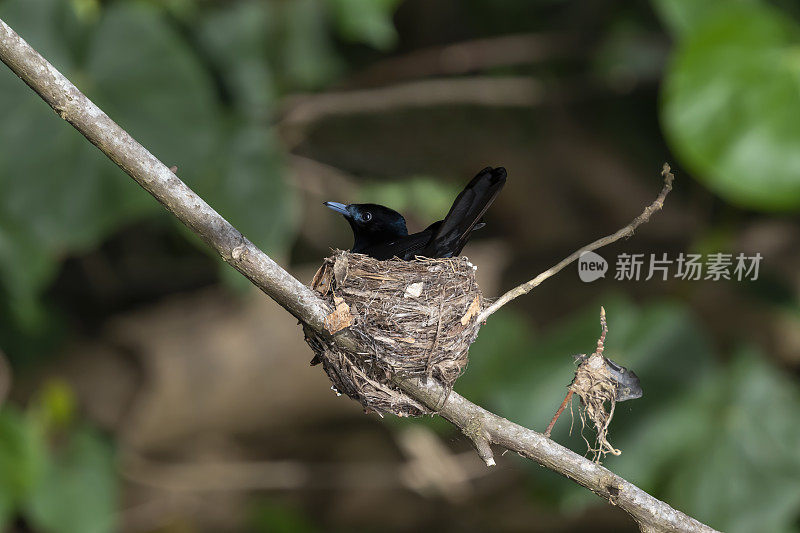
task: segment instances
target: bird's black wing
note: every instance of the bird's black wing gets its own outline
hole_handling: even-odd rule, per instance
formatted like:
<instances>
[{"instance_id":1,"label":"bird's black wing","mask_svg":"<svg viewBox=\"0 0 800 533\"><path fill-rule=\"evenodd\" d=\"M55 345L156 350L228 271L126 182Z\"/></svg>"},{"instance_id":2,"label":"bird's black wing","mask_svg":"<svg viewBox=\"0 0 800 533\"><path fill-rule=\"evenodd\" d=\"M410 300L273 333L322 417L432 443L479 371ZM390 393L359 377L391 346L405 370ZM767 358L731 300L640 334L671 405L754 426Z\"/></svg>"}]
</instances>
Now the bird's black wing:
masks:
<instances>
[{"instance_id":1,"label":"bird's black wing","mask_svg":"<svg viewBox=\"0 0 800 533\"><path fill-rule=\"evenodd\" d=\"M504 185L507 175L505 168L501 167L494 168L488 167L477 174L457 197L446 217L434 231L430 241L416 254L432 258L457 256L461 252L469 237L471 232L479 222Z\"/></svg>"},{"instance_id":2,"label":"bird's black wing","mask_svg":"<svg viewBox=\"0 0 800 533\"><path fill-rule=\"evenodd\" d=\"M396 257L405 260L412 260L417 255L421 255L420 251L429 243L433 235L444 221L437 221L424 230L420 232L398 238L389 242L380 243L367 248L361 252L379 260L386 260Z\"/></svg>"}]
</instances>

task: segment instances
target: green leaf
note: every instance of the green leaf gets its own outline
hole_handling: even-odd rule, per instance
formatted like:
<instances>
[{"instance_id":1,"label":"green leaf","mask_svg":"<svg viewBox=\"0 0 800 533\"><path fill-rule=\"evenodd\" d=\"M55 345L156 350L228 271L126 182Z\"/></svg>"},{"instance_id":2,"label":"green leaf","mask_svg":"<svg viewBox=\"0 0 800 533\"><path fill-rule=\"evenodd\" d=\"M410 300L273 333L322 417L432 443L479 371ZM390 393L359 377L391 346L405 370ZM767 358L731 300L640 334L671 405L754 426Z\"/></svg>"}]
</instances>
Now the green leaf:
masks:
<instances>
[{"instance_id":1,"label":"green leaf","mask_svg":"<svg viewBox=\"0 0 800 533\"><path fill-rule=\"evenodd\" d=\"M4 346L12 343L6 337L13 329L13 323L27 333L44 330L45 315L37 300L38 292L44 280L48 279L55 273L56 261L54 254L31 238L29 234L30 228L21 226L21 221L11 217L11 213L3 213L3 202L0 198L0 279L3 283L2 291L3 299L2 306L7 309L8 320L0 325L0 329L3 333ZM0 173L0 182L4 181Z\"/></svg>"},{"instance_id":2,"label":"green leaf","mask_svg":"<svg viewBox=\"0 0 800 533\"><path fill-rule=\"evenodd\" d=\"M318 88L334 79L342 71L342 64L334 49L327 22L327 14L323 0L294 0L290 2L281 2L276 6L275 17L277 21L270 33L270 45L273 50L273 71L281 75L282 86L287 90L305 90Z\"/></svg>"},{"instance_id":3,"label":"green leaf","mask_svg":"<svg viewBox=\"0 0 800 533\"><path fill-rule=\"evenodd\" d=\"M396 44L397 34L393 24L392 17L401 0L328 0L333 10L334 17L339 33L347 40L364 43L381 50L388 50Z\"/></svg>"},{"instance_id":4,"label":"green leaf","mask_svg":"<svg viewBox=\"0 0 800 533\"><path fill-rule=\"evenodd\" d=\"M72 70L78 61L78 42L74 37L81 30L85 30L70 3L56 0L2 0L0 4L0 16L10 26L33 47L47 58L50 63L63 72ZM15 77L9 70L1 77L9 79ZM25 91L31 91L26 86Z\"/></svg>"},{"instance_id":5,"label":"green leaf","mask_svg":"<svg viewBox=\"0 0 800 533\"><path fill-rule=\"evenodd\" d=\"M48 380L42 385L29 409L29 416L35 418L36 422L44 431L46 435L56 434L69 428L75 420L77 412L77 400L74 392L68 382L58 378L53 378Z\"/></svg>"},{"instance_id":6,"label":"green leaf","mask_svg":"<svg viewBox=\"0 0 800 533\"><path fill-rule=\"evenodd\" d=\"M39 482L42 476L45 459L45 448L42 434L30 420L11 407L6 406L0 413L0 530L5 531L8 521L12 518L19 504L27 498L31 491Z\"/></svg>"},{"instance_id":7,"label":"green leaf","mask_svg":"<svg viewBox=\"0 0 800 533\"><path fill-rule=\"evenodd\" d=\"M232 101L238 112L247 117L254 117L264 120L272 106L275 96L275 91L267 51L269 46L268 35L272 28L270 22L273 15L269 2L240 2L232 5L225 4L224 8L206 11L198 25L198 37L204 49L212 59L216 68L222 73L220 83L224 83L227 90L232 93Z\"/></svg>"},{"instance_id":8,"label":"green leaf","mask_svg":"<svg viewBox=\"0 0 800 533\"><path fill-rule=\"evenodd\" d=\"M267 120L276 92L269 66L269 35L277 31L273 17L281 12L266 2L243 2L205 14L197 34L216 67L224 74L222 82L233 97L234 107L230 110L225 133L219 147L218 163L208 181L198 185L198 192L207 197L213 206L256 244L269 252L281 254L288 248L298 221L297 204L293 191L285 181L279 145ZM240 280L241 276L226 267L222 272L230 280ZM292 10L287 4L283 9Z\"/></svg>"},{"instance_id":9,"label":"green leaf","mask_svg":"<svg viewBox=\"0 0 800 533\"><path fill-rule=\"evenodd\" d=\"M128 220L157 210L157 204L69 125L57 119L45 103L7 70L0 75L0 116L4 117L0 128L0 190L0 278L11 298L16 320L33 330L41 311L35 304L38 295L56 272L58 260L67 253L88 249ZM53 0L10 0L0 3L0 16L18 30L113 118L168 164L178 164L190 179L200 179L210 166L220 125L210 80L190 50L160 18L156 9L139 4L113 4L95 25L82 25L74 16L69 3Z\"/></svg>"},{"instance_id":10,"label":"green leaf","mask_svg":"<svg viewBox=\"0 0 800 533\"><path fill-rule=\"evenodd\" d=\"M177 165L182 178L259 246L276 253L287 249L297 221L297 207L292 192L283 179L278 146L267 119L274 96L268 56L271 40L288 31L291 38L279 46L288 63L326 78L332 50L324 28L325 13L319 1L306 0L281 6L285 25L271 19L274 10L261 2L243 2L226 11L215 11L198 23L198 39L225 83L224 92L234 104L222 111L211 77L189 44L167 22L162 9L148 3L112 3L96 17L70 18L70 4L56 0L8 0L0 4L0 14L14 26L26 30L43 55L57 59L56 65L117 122L165 163ZM122 224L134 218L163 212L151 198L67 124L61 123L21 81L8 73L0 76L1 101L0 154L0 275L17 323L34 332L44 319L36 299L55 273L61 256L93 247ZM304 82L315 83L323 79L300 75Z\"/></svg>"},{"instance_id":11,"label":"green leaf","mask_svg":"<svg viewBox=\"0 0 800 533\"><path fill-rule=\"evenodd\" d=\"M117 501L117 488L112 451L107 443L93 432L84 429L72 433L63 447L55 450L47 462L43 478L31 494L26 507L26 515L35 529L50 533L71 532L101 533L114 530L115 512Z\"/></svg>"},{"instance_id":12,"label":"green leaf","mask_svg":"<svg viewBox=\"0 0 800 533\"><path fill-rule=\"evenodd\" d=\"M70 0L77 18L86 21L95 21L100 16L101 10L100 0Z\"/></svg>"},{"instance_id":13,"label":"green leaf","mask_svg":"<svg viewBox=\"0 0 800 533\"><path fill-rule=\"evenodd\" d=\"M0 279L3 283L12 320L26 331L35 331L43 322L43 313L35 299L42 286L55 272L55 257L60 251L62 238L70 238L69 226L64 219L55 224L52 219L63 213L62 195L70 193L61 171L65 160L74 161L82 156L73 152L78 140L86 142L66 124L60 124L46 104L9 70L4 69L0 76L0 114L3 118L0 128L0 187L3 193L0 197ZM68 71L74 69L77 59L78 43L73 37L81 27L66 4L48 0L11 0L0 3L0 18L6 21L32 45L47 55L56 67ZM78 227L72 238L79 241L83 238Z\"/></svg>"},{"instance_id":14,"label":"green leaf","mask_svg":"<svg viewBox=\"0 0 800 533\"><path fill-rule=\"evenodd\" d=\"M249 523L249 529L256 532L273 533L313 533L321 530L308 518L308 514L290 504L282 504L270 501L257 501L252 507Z\"/></svg>"},{"instance_id":15,"label":"green leaf","mask_svg":"<svg viewBox=\"0 0 800 533\"><path fill-rule=\"evenodd\" d=\"M654 8L664 23L676 36L680 37L690 33L698 26L702 24L711 17L734 4L758 4L763 0L650 0Z\"/></svg>"},{"instance_id":16,"label":"green leaf","mask_svg":"<svg viewBox=\"0 0 800 533\"><path fill-rule=\"evenodd\" d=\"M92 44L92 54L87 67L96 103L135 138L168 165L177 165L182 178L190 184L201 177L213 160L220 124L219 110L210 78L188 46L166 23L157 10L144 4L123 3L114 5L105 12ZM136 193L131 200L148 207L156 206L151 198L134 187ZM115 170L116 180L110 177L103 179L130 182L121 172Z\"/></svg>"},{"instance_id":17,"label":"green leaf","mask_svg":"<svg viewBox=\"0 0 800 533\"><path fill-rule=\"evenodd\" d=\"M692 28L681 42L669 69L663 86L661 116L665 131L671 146L695 177L726 200L744 207L766 210L791 210L800 207L800 115L800 32L797 24L774 9L757 4L731 4Z\"/></svg>"},{"instance_id":18,"label":"green leaf","mask_svg":"<svg viewBox=\"0 0 800 533\"><path fill-rule=\"evenodd\" d=\"M268 252L284 253L291 241L298 221L298 207L293 193L283 178L281 159L277 149L277 143L269 129L253 125L244 125L240 130L231 132L227 137L228 141L224 146L225 158L223 171L218 174L219 178L207 186L208 195L216 209L257 245Z\"/></svg>"},{"instance_id":19,"label":"green leaf","mask_svg":"<svg viewBox=\"0 0 800 533\"><path fill-rule=\"evenodd\" d=\"M734 533L756 531L786 532L795 530L800 513L800 456L797 452L797 444L800 440L800 427L795 422L800 411L800 395L796 386L764 360L763 355L746 349L737 355L728 371L709 384L703 402L693 406L695 415L703 418L704 439L680 455L674 463L673 475L666 491L668 501L692 515L722 530Z\"/></svg>"}]
</instances>

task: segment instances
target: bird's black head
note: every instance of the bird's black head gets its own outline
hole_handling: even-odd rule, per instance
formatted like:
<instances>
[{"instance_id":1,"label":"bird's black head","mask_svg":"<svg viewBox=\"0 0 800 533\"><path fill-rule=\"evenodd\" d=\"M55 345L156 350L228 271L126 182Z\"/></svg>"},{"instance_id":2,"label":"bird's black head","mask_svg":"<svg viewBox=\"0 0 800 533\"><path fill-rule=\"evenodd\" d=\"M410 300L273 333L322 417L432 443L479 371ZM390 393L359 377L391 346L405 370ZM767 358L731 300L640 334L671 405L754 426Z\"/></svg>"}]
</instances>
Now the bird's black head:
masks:
<instances>
[{"instance_id":1,"label":"bird's black head","mask_svg":"<svg viewBox=\"0 0 800 533\"><path fill-rule=\"evenodd\" d=\"M400 213L381 205L375 204L351 204L347 205L336 202L324 202L325 206L343 215L347 220L353 230L354 240L353 252L361 253L366 249L375 245L389 242L400 237L408 235L405 219Z\"/></svg>"}]
</instances>

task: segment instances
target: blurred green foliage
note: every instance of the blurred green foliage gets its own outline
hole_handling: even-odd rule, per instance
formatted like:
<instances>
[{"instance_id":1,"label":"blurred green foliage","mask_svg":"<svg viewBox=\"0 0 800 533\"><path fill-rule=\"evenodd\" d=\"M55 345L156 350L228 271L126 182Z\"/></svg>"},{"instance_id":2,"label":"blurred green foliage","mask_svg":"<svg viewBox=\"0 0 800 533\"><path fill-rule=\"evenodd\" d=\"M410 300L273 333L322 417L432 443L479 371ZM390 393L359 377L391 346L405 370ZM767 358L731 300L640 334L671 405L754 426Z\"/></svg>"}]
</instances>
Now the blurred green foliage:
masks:
<instances>
[{"instance_id":1,"label":"blurred green foliage","mask_svg":"<svg viewBox=\"0 0 800 533\"><path fill-rule=\"evenodd\" d=\"M397 36L391 17L400 0L329 0L334 12L337 26L342 36L356 42L363 42L379 49L386 50L396 44Z\"/></svg>"},{"instance_id":2,"label":"blurred green foliage","mask_svg":"<svg viewBox=\"0 0 800 533\"><path fill-rule=\"evenodd\" d=\"M764 2L720 0L655 0L655 5L678 43L664 79L661 110L663 126L670 144L693 175L721 197L740 206L763 210L797 210L800 206L800 157L796 148L800 139L800 28L796 21Z\"/></svg>"},{"instance_id":3,"label":"blurred green foliage","mask_svg":"<svg viewBox=\"0 0 800 533\"><path fill-rule=\"evenodd\" d=\"M412 176L401 182L387 182L367 184L360 189L358 201L364 203L375 203L390 206L399 211L405 213L413 212L426 220L443 218L449 210L455 196L460 192L460 188L455 184L445 183L433 177L425 176Z\"/></svg>"},{"instance_id":4,"label":"blurred green foliage","mask_svg":"<svg viewBox=\"0 0 800 533\"><path fill-rule=\"evenodd\" d=\"M282 151L271 123L278 99L288 92L319 90L332 85L349 67L336 42L358 43L386 51L398 42L391 17L400 0L244 0L235 2L92 0L0 0L0 16L167 165L178 165L178 175L260 246L273 254L284 254L294 239L298 218L295 195L283 178ZM646 396L617 406L610 441L624 452L605 461L611 469L698 518L727 531L790 531L797 526L800 430L792 423L800 407L798 388L748 345L722 354L729 364L718 363L711 341L686 306L671 301L638 306L617 295L604 299L610 327L606 354L640 374ZM749 208L771 211L800 209L800 59L797 21L762 0L652 0L652 6L676 42L663 81L661 116L664 132L680 163L723 200ZM0 298L0 343L39 333L50 316L41 304L41 294L53 280L64 258L93 249L125 225L150 217L165 217L164 211L73 129L55 118L45 104L7 71L0 75ZM64 383L45 386L26 412L6 405L0 413L0 528L19 515L36 530L47 531L113 531L117 489L111 445L77 419L75 399ZM491 319L472 349L470 367L459 383L460 392L522 424L543 429L566 391L574 366L568 354L592 352L599 332L597 304L578 313L564 325L542 334L533 333L524 317L505 310ZM425 176L399 183L368 185L361 190L362 200L415 208L428 219L445 213L456 190ZM619 67L660 76L659 48L642 45L635 15L611 21L608 44L597 56L601 71ZM470 11L486 29L502 24L512 31L530 31L531 12L567 4L562 0L472 3ZM597 502L593 495L571 483L547 483L552 474L527 463L536 495L571 511ZM263 531L316 530L298 511L266 502L256 508L252 527ZM556 425L555 438L583 454L585 447L578 421L570 437L568 412Z\"/></svg>"},{"instance_id":5,"label":"blurred green foliage","mask_svg":"<svg viewBox=\"0 0 800 533\"><path fill-rule=\"evenodd\" d=\"M792 423L800 409L800 392L797 385L768 363L763 355L748 347L729 353L730 364L718 365L710 342L687 307L670 301L638 307L620 296L603 298L609 324L605 355L637 372L644 388L644 398L617 404L609 441L623 452L619 457L607 456L603 463L613 471L695 517L727 532L793 531L800 506L800 457L794 448L800 440L800 428ZM489 321L470 351L470 366L459 382L459 390L473 400L525 426L543 430L558 407L573 376L574 363L568 354L593 353L599 333L599 304L582 311L544 335L533 335L525 320L506 311L502 319ZM534 490L540 498L557 502L564 511L574 512L596 503L595 496L571 482L552 482L553 474L523 460L537 483ZM582 429L576 414L573 422L568 409L555 426L554 439L582 454L588 450L581 433L592 443L593 431L589 427Z\"/></svg>"},{"instance_id":6,"label":"blurred green foliage","mask_svg":"<svg viewBox=\"0 0 800 533\"><path fill-rule=\"evenodd\" d=\"M259 533L315 533L321 529L311 521L303 511L290 504L258 499L253 503L248 530Z\"/></svg>"},{"instance_id":7,"label":"blurred green foliage","mask_svg":"<svg viewBox=\"0 0 800 533\"><path fill-rule=\"evenodd\" d=\"M293 190L284 182L282 156L271 121L275 99L285 92L318 88L333 81L344 69L333 42L335 36L385 49L397 38L390 19L397 0L379 2L352 0L247 1L204 5L193 0L154 2L79 0L0 0L0 16L125 129L168 165L178 165L178 175L259 246L273 254L284 255L293 240L298 216ZM147 217L167 217L161 207L73 129L53 116L45 104L8 70L0 76L0 147L0 343L13 355L17 346L34 344L29 340L42 333L55 316L41 305L41 296L67 256L92 250L121 227ZM18 515L37 532L101 532L114 530L117 479L108 442L75 420L75 398L62 382L47 385L25 413L7 405L0 413L0 530ZM262 516L259 523L277 524L279 519Z\"/></svg>"},{"instance_id":8,"label":"blurred green foliage","mask_svg":"<svg viewBox=\"0 0 800 533\"><path fill-rule=\"evenodd\" d=\"M385 49L397 39L390 18L398 0L371 1L347 0L249 1L209 4L188 0L157 2L78 0L0 0L0 16L115 120L165 163L178 166L178 175L259 246L273 254L284 255L294 238L298 215L294 194L283 179L282 155L271 121L275 100L286 92L318 88L333 81L344 69L333 41L335 36ZM41 305L41 296L67 256L92 250L121 227L146 217L166 217L161 207L73 129L61 121L23 83L7 71L0 75L0 147L0 342L14 357L17 345L32 345L31 338L41 334L55 316ZM114 530L117 482L109 443L75 420L75 398L63 382L47 384L25 413L7 405L0 413L0 530L19 515L37 532L101 532ZM288 521L262 510L257 522L271 526Z\"/></svg>"},{"instance_id":9,"label":"blurred green foliage","mask_svg":"<svg viewBox=\"0 0 800 533\"><path fill-rule=\"evenodd\" d=\"M261 246L276 252L288 246L295 217L291 192L281 178L279 157L269 125L257 116L225 107L214 85L213 73L158 9L141 3L114 3L97 18L80 17L70 4L59 0L9 0L0 4L0 14L128 131L163 160L179 166L179 174L206 199ZM120 226L143 216L163 216L160 207L67 124L58 121L31 91L11 75L0 76L0 112L4 117L4 127L0 129L0 185L5 193L0 198L0 273L12 316L29 329L37 327L38 296L53 276L64 255L92 248ZM227 42L211 42L209 46L233 46ZM232 51L222 50L220 59ZM255 87L259 93L268 87Z\"/></svg>"},{"instance_id":10,"label":"blurred green foliage","mask_svg":"<svg viewBox=\"0 0 800 533\"><path fill-rule=\"evenodd\" d=\"M5 406L0 412L0 530L6 530L11 520L19 516L34 530L49 533L71 533L76 531L98 533L113 531L117 504L117 480L111 445L96 432L76 420L73 412L75 400L70 389L64 383L54 382L46 385L28 410L23 412L11 406Z\"/></svg>"},{"instance_id":11,"label":"blurred green foliage","mask_svg":"<svg viewBox=\"0 0 800 533\"><path fill-rule=\"evenodd\" d=\"M27 500L43 476L43 466L46 455L45 446L39 428L32 420L12 407L6 406L0 413L0 485L0 526L5 528L16 512Z\"/></svg>"},{"instance_id":12,"label":"blurred green foliage","mask_svg":"<svg viewBox=\"0 0 800 533\"><path fill-rule=\"evenodd\" d=\"M343 68L333 42L334 35L386 49L397 38L390 19L398 0L345 0L252 1L203 5L195 1L151 2L118 1L101 4L95 0L1 0L0 16L140 142L168 165L178 165L178 175L259 246L272 254L283 255L293 240L298 214L294 195L283 179L282 154L270 119L276 98L285 92L319 87L333 81ZM41 306L40 295L56 275L61 261L71 254L90 250L123 226L144 217L166 216L156 203L66 123L57 121L44 103L8 71L0 77L0 115L4 116L0 136L0 246L0 315L7 317L0 328L0 338L7 346L24 333L34 336L46 330L51 315Z\"/></svg>"}]
</instances>

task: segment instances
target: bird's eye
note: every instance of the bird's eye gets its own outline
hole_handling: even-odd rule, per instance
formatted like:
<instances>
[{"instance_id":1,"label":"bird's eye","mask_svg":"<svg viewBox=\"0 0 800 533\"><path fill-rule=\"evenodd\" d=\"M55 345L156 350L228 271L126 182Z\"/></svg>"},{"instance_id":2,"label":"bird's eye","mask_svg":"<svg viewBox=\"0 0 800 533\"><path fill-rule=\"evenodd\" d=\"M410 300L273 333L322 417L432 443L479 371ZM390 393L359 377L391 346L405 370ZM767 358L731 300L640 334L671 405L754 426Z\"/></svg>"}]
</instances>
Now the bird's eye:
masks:
<instances>
[{"instance_id":1,"label":"bird's eye","mask_svg":"<svg viewBox=\"0 0 800 533\"><path fill-rule=\"evenodd\" d=\"M372 218L372 214L369 212L365 212L363 216L364 221L369 222Z\"/></svg>"}]
</instances>

